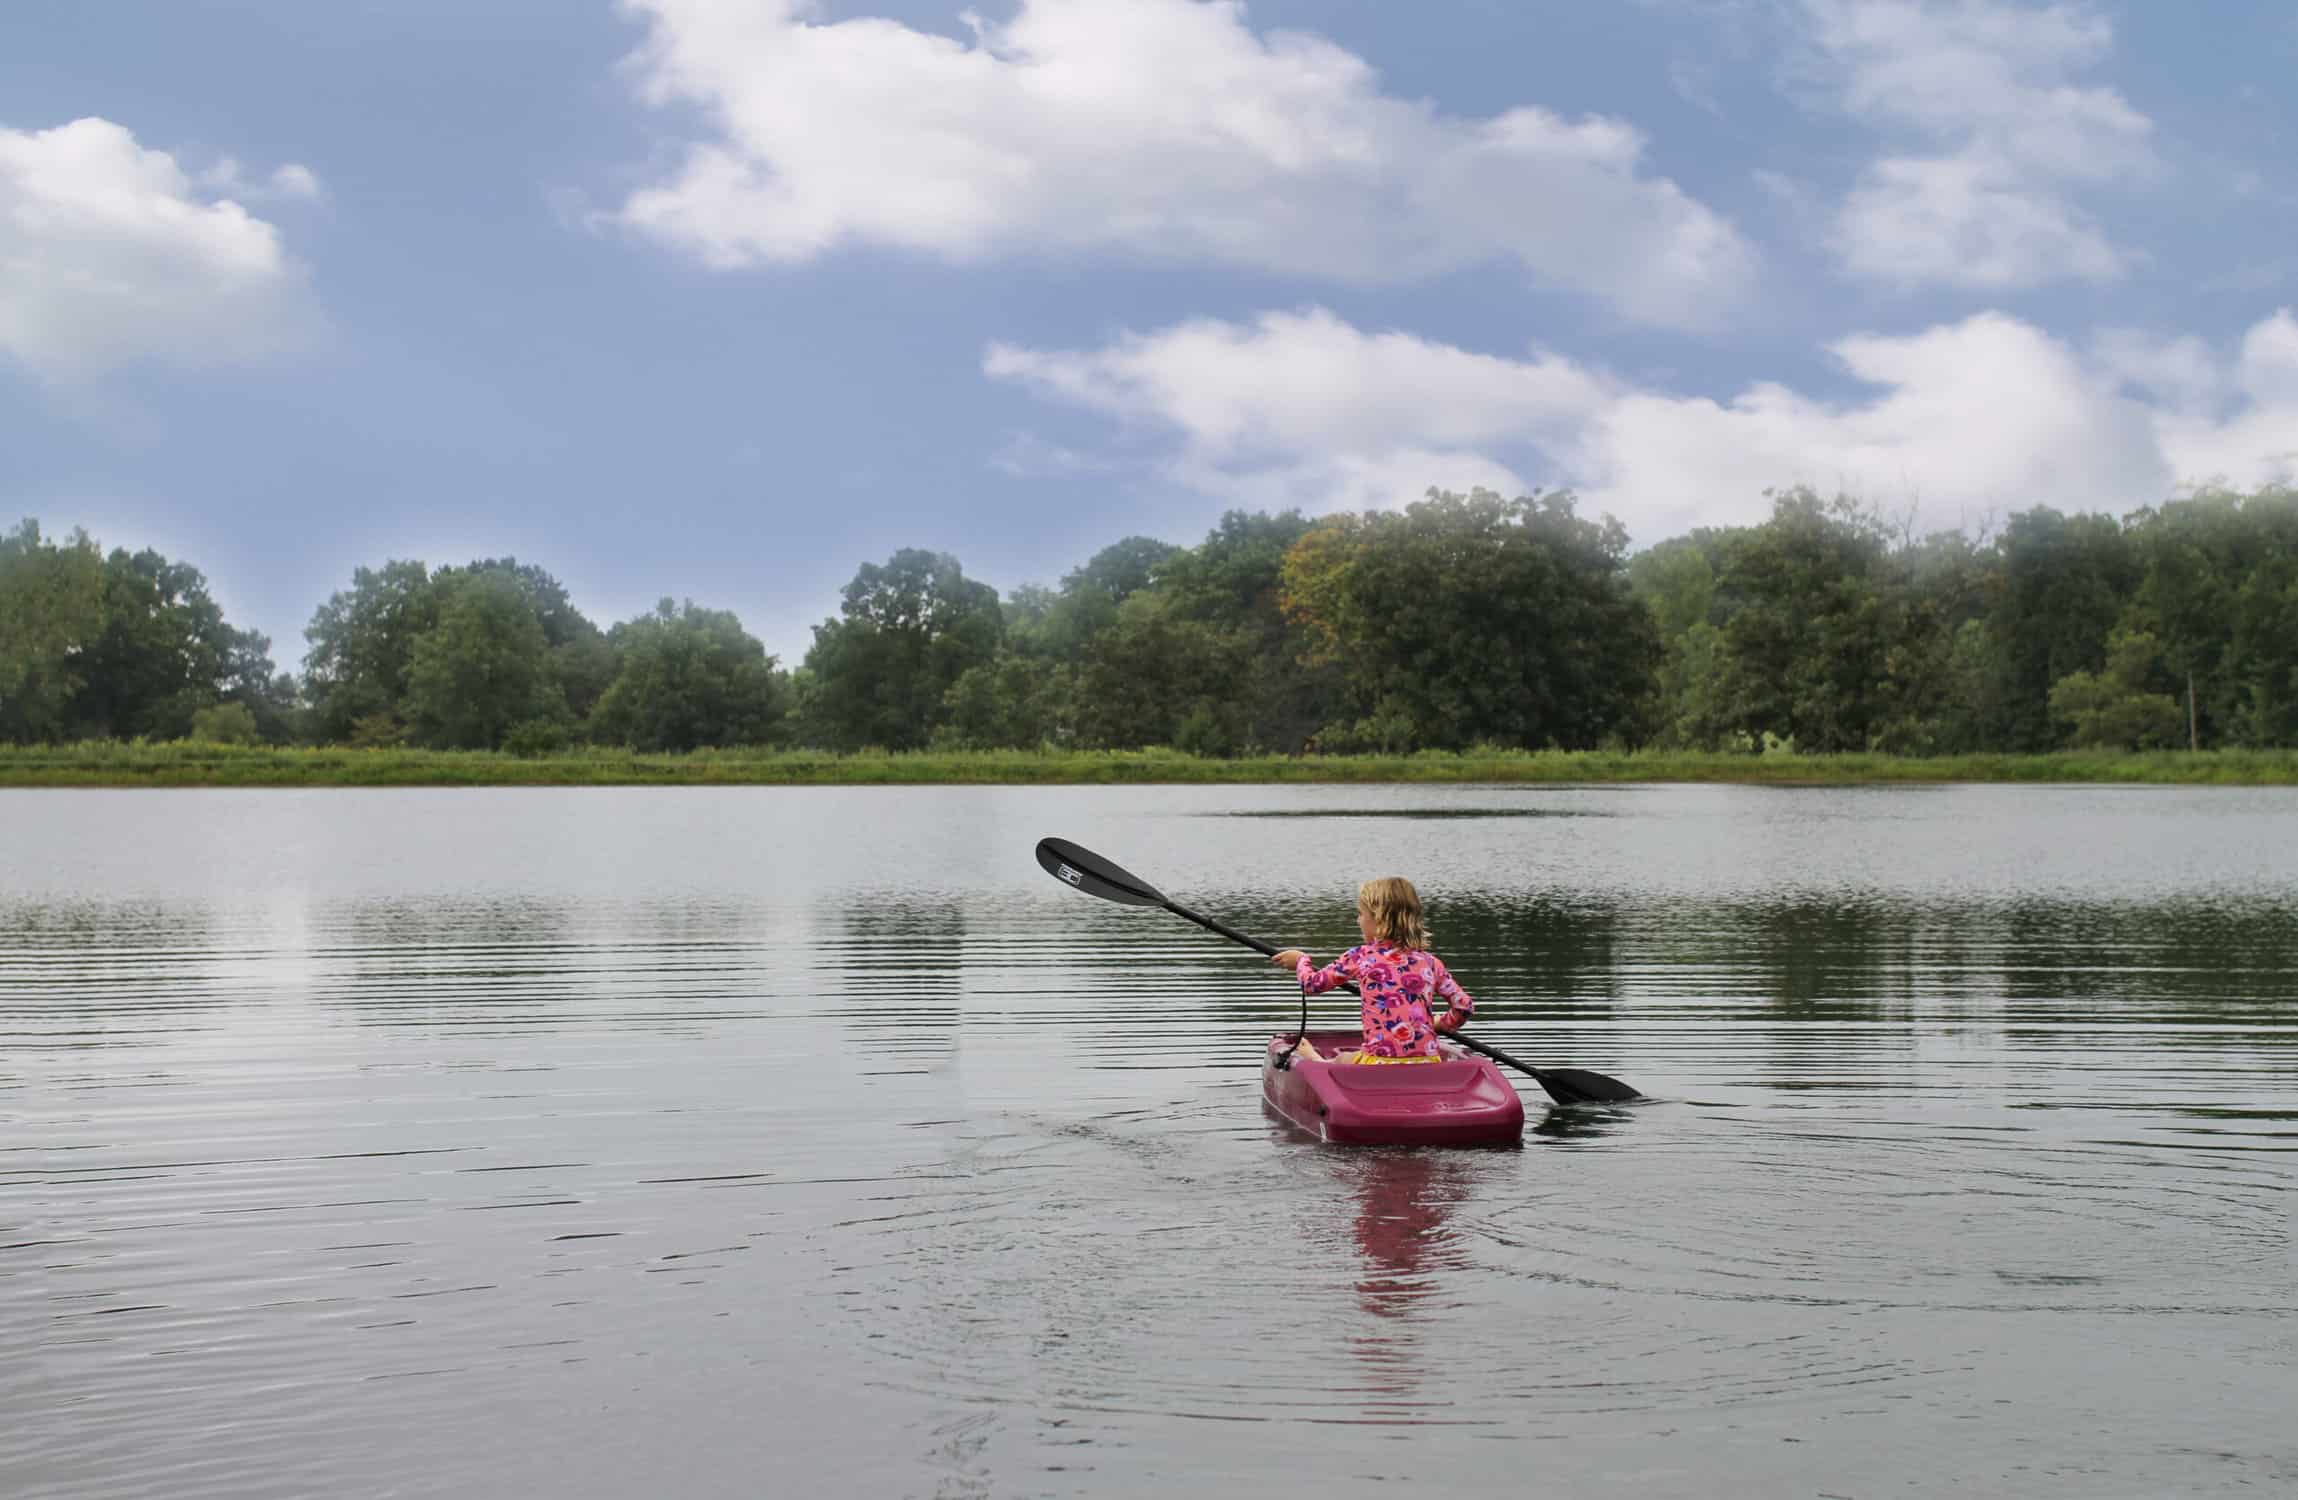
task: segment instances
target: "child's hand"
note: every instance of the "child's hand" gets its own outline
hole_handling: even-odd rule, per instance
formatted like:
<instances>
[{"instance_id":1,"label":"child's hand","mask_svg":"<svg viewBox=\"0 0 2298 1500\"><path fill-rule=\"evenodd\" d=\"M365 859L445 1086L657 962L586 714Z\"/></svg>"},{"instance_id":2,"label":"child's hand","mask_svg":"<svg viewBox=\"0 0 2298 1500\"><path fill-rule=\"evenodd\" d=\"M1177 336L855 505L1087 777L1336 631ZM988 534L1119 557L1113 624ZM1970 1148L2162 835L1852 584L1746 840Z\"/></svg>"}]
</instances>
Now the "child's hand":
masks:
<instances>
[{"instance_id":1,"label":"child's hand","mask_svg":"<svg viewBox=\"0 0 2298 1500\"><path fill-rule=\"evenodd\" d=\"M1286 949L1272 956L1271 962L1286 969L1297 968L1298 962L1308 956L1302 950Z\"/></svg>"},{"instance_id":2,"label":"child's hand","mask_svg":"<svg viewBox=\"0 0 2298 1500\"><path fill-rule=\"evenodd\" d=\"M1445 1014L1435 1020L1433 1024L1436 1031L1448 1035L1457 1032L1466 1021L1466 1017L1458 1012L1448 1010Z\"/></svg>"}]
</instances>

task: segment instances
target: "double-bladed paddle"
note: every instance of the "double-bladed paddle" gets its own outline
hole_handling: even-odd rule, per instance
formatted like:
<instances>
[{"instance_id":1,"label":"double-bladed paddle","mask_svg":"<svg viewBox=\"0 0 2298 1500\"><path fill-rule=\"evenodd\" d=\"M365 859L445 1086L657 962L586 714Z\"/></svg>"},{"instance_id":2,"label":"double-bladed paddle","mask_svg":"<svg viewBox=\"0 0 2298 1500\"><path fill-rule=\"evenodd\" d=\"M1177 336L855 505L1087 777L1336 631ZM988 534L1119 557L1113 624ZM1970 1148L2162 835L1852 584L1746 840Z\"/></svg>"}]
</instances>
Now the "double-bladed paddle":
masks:
<instances>
[{"instance_id":1,"label":"double-bladed paddle","mask_svg":"<svg viewBox=\"0 0 2298 1500\"><path fill-rule=\"evenodd\" d=\"M1036 845L1036 860L1049 874L1084 893L1123 905L1158 907L1270 957L1280 951L1277 947L1188 909L1110 861L1065 839L1045 838ZM1584 1069L1537 1067L1457 1032L1447 1033L1450 1041L1532 1076L1558 1104L1615 1103L1643 1097L1637 1090L1612 1077Z\"/></svg>"}]
</instances>

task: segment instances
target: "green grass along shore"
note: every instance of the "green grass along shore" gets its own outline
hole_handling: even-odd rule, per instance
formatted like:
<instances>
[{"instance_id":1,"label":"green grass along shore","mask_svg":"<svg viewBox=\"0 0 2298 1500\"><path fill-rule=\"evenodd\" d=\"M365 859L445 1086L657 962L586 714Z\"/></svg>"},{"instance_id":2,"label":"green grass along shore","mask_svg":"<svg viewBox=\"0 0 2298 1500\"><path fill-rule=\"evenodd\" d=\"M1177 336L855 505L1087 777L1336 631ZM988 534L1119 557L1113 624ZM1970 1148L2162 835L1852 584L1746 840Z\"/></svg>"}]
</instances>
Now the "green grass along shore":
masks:
<instances>
[{"instance_id":1,"label":"green grass along shore","mask_svg":"<svg viewBox=\"0 0 2298 1500\"><path fill-rule=\"evenodd\" d=\"M675 755L592 748L529 758L500 753L385 749L244 747L188 742L93 742L62 746L0 746L0 787L194 787L397 786L1426 783L1560 783L1705 782L1787 785L1980 782L2259 785L2298 785L2298 750L2117 753L1985 754L1930 758L1877 755L1727 754L1659 751L1533 752L1486 750L1452 753L1211 759L1170 752L1003 751L840 754L805 750L707 750Z\"/></svg>"}]
</instances>

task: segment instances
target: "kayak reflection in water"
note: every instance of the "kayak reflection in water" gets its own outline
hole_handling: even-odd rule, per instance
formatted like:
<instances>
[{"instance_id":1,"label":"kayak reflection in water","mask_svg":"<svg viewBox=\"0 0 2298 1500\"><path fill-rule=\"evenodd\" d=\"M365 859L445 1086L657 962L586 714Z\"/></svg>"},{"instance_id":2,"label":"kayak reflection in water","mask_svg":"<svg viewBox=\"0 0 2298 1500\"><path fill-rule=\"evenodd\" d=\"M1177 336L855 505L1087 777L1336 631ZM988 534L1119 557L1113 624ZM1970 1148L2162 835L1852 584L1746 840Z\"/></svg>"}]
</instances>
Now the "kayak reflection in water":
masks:
<instances>
[{"instance_id":1,"label":"kayak reflection in water","mask_svg":"<svg viewBox=\"0 0 2298 1500\"><path fill-rule=\"evenodd\" d=\"M1382 1151L1349 1156L1344 1165L1357 1201L1353 1238L1363 1261L1354 1287L1363 1316L1346 1334L1353 1353L1364 1367L1366 1393L1412 1404L1438 1372L1423 1368L1421 1357L1427 1299L1440 1295L1444 1278L1468 1268L1467 1249L1446 1224L1449 1213L1468 1199L1473 1180L1468 1165L1457 1155L1419 1151Z\"/></svg>"},{"instance_id":2,"label":"kayak reflection in water","mask_svg":"<svg viewBox=\"0 0 2298 1500\"><path fill-rule=\"evenodd\" d=\"M1353 1234L1367 1264L1357 1287L1363 1312L1380 1317L1410 1317L1413 1302L1437 1287L1430 1273L1463 1270L1466 1257L1446 1226L1448 1212L1466 1199L1471 1182L1469 1168L1460 1157L1422 1151L1380 1151L1350 1159L1358 1205Z\"/></svg>"},{"instance_id":3,"label":"kayak reflection in water","mask_svg":"<svg viewBox=\"0 0 2298 1500\"><path fill-rule=\"evenodd\" d=\"M1396 1063L1440 1061L1436 1035L1457 1031L1473 1014L1474 1002L1429 948L1420 899L1412 882L1399 876L1365 881L1358 888L1357 921L1363 941L1320 970L1303 950L1287 949L1273 955L1272 963L1293 969L1306 995L1324 994L1345 982L1357 984L1362 994L1361 1049L1326 1059L1333 1062ZM1432 1019L1432 1001L1441 997L1448 1005L1443 1015Z\"/></svg>"}]
</instances>

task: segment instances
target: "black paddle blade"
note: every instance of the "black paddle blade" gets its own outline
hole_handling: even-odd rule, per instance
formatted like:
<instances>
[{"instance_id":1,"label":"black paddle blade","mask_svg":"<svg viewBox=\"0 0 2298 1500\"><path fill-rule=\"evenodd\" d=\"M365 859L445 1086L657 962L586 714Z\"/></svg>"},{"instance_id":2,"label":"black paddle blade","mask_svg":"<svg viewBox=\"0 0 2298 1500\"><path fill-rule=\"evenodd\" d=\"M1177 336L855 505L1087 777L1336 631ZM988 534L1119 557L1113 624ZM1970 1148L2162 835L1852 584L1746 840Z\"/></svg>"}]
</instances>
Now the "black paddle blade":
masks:
<instances>
[{"instance_id":1,"label":"black paddle blade","mask_svg":"<svg viewBox=\"0 0 2298 1500\"><path fill-rule=\"evenodd\" d=\"M1536 1079L1558 1104L1604 1103L1625 1102L1643 1098L1639 1091L1621 1081L1603 1074L1583 1069L1541 1067Z\"/></svg>"},{"instance_id":2,"label":"black paddle blade","mask_svg":"<svg viewBox=\"0 0 2298 1500\"><path fill-rule=\"evenodd\" d=\"M1168 905L1165 897L1152 886L1109 861L1069 841L1057 838L1044 838L1036 846L1036 858L1041 867L1061 881L1085 893L1121 904L1161 907Z\"/></svg>"},{"instance_id":3,"label":"black paddle blade","mask_svg":"<svg viewBox=\"0 0 2298 1500\"><path fill-rule=\"evenodd\" d=\"M1589 1070L1539 1067L1521 1060L1482 1040L1457 1032L1448 1038L1454 1043L1532 1076L1558 1105L1625 1102L1645 1097L1622 1081Z\"/></svg>"}]
</instances>

